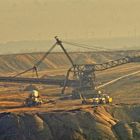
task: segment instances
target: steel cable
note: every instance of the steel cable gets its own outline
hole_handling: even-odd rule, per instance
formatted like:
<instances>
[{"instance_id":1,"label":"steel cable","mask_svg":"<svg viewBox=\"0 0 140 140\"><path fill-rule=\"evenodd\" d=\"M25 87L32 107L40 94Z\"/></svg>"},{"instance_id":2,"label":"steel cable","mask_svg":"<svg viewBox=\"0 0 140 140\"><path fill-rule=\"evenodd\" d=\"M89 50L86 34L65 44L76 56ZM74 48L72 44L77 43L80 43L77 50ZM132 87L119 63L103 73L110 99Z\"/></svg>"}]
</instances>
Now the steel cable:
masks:
<instances>
[{"instance_id":1,"label":"steel cable","mask_svg":"<svg viewBox=\"0 0 140 140\"><path fill-rule=\"evenodd\" d=\"M69 45L72 45L77 47L86 48L84 49L94 50L95 52L95 49L98 50L96 49L100 50L98 49L103 50L107 50L112 51L112 49L100 47L101 46L92 46L85 44L77 43L64 41L62 42Z\"/></svg>"}]
</instances>

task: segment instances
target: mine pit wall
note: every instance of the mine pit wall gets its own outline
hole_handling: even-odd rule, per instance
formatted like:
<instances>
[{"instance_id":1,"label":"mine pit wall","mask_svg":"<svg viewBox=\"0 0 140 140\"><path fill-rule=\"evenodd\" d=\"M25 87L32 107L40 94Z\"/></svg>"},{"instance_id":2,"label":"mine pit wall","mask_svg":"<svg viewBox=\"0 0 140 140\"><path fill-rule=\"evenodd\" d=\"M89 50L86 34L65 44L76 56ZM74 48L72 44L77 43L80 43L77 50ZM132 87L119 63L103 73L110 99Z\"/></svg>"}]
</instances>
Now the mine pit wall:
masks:
<instances>
[{"instance_id":1,"label":"mine pit wall","mask_svg":"<svg viewBox=\"0 0 140 140\"><path fill-rule=\"evenodd\" d=\"M0 55L0 62L1 66L0 68L0 72L4 73L7 72L7 73L16 72L22 71L30 68L40 60L44 54L45 53L32 53L28 54L28 53L26 54L18 54L4 55ZM92 63L102 63L107 62L111 60L114 60L122 58L126 56L138 56L140 55L140 51L138 50L132 50L130 51L111 51L105 52L107 51L93 52L73 52L69 53L75 64ZM49 54L49 55L40 65L38 69L38 70L42 70L57 69L63 67L68 68L70 67L70 63L63 52L56 52Z\"/></svg>"},{"instance_id":2,"label":"mine pit wall","mask_svg":"<svg viewBox=\"0 0 140 140\"><path fill-rule=\"evenodd\" d=\"M34 140L139 140L140 134L140 106L135 105L131 106L127 105L121 106L115 106L103 106L92 108L81 110L65 111L61 112L25 113L0 113L0 140L29 140L27 139Z\"/></svg>"}]
</instances>

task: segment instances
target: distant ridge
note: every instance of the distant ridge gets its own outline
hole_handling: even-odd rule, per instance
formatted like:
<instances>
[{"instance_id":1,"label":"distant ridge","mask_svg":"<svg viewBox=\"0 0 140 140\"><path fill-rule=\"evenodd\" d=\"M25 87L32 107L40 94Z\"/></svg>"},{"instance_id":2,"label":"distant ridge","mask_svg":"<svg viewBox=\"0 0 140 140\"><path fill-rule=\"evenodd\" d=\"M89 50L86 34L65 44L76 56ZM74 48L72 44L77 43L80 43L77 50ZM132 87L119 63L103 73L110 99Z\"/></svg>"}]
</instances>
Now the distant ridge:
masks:
<instances>
[{"instance_id":1,"label":"distant ridge","mask_svg":"<svg viewBox=\"0 0 140 140\"><path fill-rule=\"evenodd\" d=\"M25 53L23 54L18 54L4 55L0 55L0 63L1 67L0 68L0 72L17 72L25 70L32 67L44 54L45 53ZM112 60L120 58L127 56L131 56L140 55L140 50L133 50L129 51L116 51L108 52L104 51L100 52L72 52L68 54L72 57L72 58L75 64L92 63L101 63ZM39 67L38 70L55 69L62 67L70 67L71 65L64 53L60 52L55 52L48 55L48 56Z\"/></svg>"},{"instance_id":2,"label":"distant ridge","mask_svg":"<svg viewBox=\"0 0 140 140\"><path fill-rule=\"evenodd\" d=\"M74 42L86 44L92 47L92 49L95 49L95 51L100 51L103 49L97 49L93 46L98 46L105 49L120 50L140 50L140 37L134 38L127 37L123 37L123 38L99 39L92 39L70 40L68 41ZM50 41L46 40L42 40L24 41L15 41L11 42L3 43L0 44L0 54L14 54L23 53L40 52L46 52L55 42L55 40L53 39ZM74 46L67 45L65 44L66 49L69 51L75 51L79 50L79 48L78 48ZM54 51L60 51L62 50L58 47L56 47ZM82 51L88 51L85 49L80 49Z\"/></svg>"}]
</instances>

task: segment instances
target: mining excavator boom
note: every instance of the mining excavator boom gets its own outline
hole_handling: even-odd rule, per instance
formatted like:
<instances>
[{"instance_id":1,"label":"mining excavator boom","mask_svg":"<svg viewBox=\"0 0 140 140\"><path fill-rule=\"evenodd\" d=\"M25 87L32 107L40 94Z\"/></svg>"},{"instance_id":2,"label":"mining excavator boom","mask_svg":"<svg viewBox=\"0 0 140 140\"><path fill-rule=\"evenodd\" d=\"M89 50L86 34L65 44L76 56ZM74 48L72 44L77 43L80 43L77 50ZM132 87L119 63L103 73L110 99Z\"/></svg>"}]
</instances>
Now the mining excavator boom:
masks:
<instances>
[{"instance_id":1,"label":"mining excavator boom","mask_svg":"<svg viewBox=\"0 0 140 140\"><path fill-rule=\"evenodd\" d=\"M55 36L56 43L50 48L48 52L46 52L44 56L31 68L20 73L15 76L11 77L0 77L0 82L5 82L24 83L40 84L53 85L58 85L62 87L62 95L65 91L65 88L68 87L73 87L75 92L80 91L85 91L91 89L91 90L95 90L96 85L95 84L95 72L97 71L101 71L115 67L125 64L133 62L140 62L140 56L133 56L135 57L126 56L126 57L115 60L100 64L75 64L70 56L66 50L63 45L64 42L63 42L56 37ZM38 77L37 68L48 55L54 48L57 45L59 45L67 57L71 64L71 67L68 69L65 80L61 79L48 79L40 78ZM37 78L32 78L16 77L27 72L31 70L34 70L36 73Z\"/></svg>"},{"instance_id":2,"label":"mining excavator boom","mask_svg":"<svg viewBox=\"0 0 140 140\"><path fill-rule=\"evenodd\" d=\"M65 89L70 78L70 77L74 77L75 80L79 81L79 83L80 83L76 89L76 91L78 91L90 89L95 89L95 72L97 71L101 71L115 67L125 64L135 62L140 62L140 56L135 57L131 57L127 56L126 57L115 60L100 64L87 64L75 65L70 68L67 72L67 75L65 80L63 90L62 88L62 93L64 93Z\"/></svg>"}]
</instances>

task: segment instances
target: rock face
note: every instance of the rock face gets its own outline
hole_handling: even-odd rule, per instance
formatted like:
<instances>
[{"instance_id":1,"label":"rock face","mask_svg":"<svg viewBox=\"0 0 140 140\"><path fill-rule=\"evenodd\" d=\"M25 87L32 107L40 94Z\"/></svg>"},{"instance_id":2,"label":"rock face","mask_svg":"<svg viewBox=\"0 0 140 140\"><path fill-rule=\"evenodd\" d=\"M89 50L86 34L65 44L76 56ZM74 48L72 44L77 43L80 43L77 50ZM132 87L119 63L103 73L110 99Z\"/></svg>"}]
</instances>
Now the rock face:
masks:
<instances>
[{"instance_id":1,"label":"rock face","mask_svg":"<svg viewBox=\"0 0 140 140\"><path fill-rule=\"evenodd\" d=\"M87 108L89 109L80 110L66 111L54 112L32 113L0 113L0 140L139 140L140 134L140 106L99 106L101 107Z\"/></svg>"}]
</instances>

